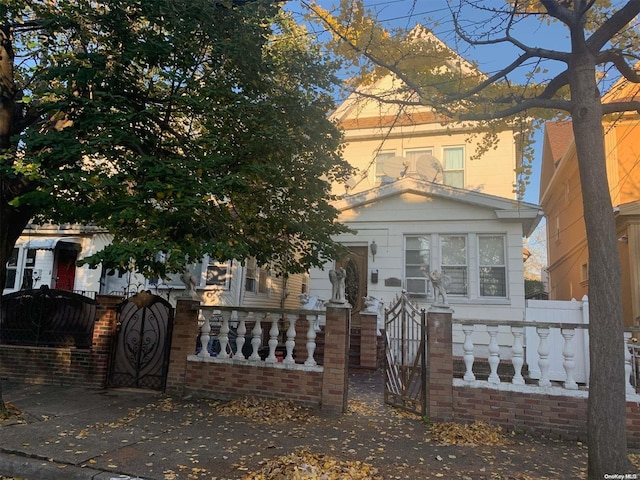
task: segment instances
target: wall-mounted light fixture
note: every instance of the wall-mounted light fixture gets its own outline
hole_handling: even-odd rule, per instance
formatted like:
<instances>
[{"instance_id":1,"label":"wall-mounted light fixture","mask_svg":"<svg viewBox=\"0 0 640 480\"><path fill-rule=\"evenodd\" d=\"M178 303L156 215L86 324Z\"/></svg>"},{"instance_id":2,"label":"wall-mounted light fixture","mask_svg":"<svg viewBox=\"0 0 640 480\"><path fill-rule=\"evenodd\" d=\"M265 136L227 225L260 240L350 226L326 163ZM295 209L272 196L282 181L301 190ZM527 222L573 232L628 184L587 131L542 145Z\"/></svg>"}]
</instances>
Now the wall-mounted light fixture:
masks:
<instances>
[{"instance_id":1,"label":"wall-mounted light fixture","mask_svg":"<svg viewBox=\"0 0 640 480\"><path fill-rule=\"evenodd\" d=\"M624 235L618 238L618 241L622 243L627 244L628 242L628 235Z\"/></svg>"},{"instance_id":2,"label":"wall-mounted light fixture","mask_svg":"<svg viewBox=\"0 0 640 480\"><path fill-rule=\"evenodd\" d=\"M372 255L372 260L375 261L375 256L377 252L377 245L374 239L370 245L370 251Z\"/></svg>"}]
</instances>

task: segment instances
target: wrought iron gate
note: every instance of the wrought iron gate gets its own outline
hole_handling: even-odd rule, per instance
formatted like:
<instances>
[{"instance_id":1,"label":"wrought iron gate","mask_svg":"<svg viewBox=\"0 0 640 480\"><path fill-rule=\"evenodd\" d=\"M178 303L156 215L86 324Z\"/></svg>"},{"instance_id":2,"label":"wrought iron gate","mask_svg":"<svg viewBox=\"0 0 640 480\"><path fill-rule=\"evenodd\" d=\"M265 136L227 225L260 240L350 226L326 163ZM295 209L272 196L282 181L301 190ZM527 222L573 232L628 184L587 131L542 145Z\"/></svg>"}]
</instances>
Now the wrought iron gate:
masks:
<instances>
[{"instance_id":1,"label":"wrought iron gate","mask_svg":"<svg viewBox=\"0 0 640 480\"><path fill-rule=\"evenodd\" d=\"M146 292L142 292L130 298L120 305L118 316L118 327L112 351L109 379L109 387L131 387L155 389L163 391L165 387L171 343L171 337L173 322L173 308L166 300Z\"/></svg>"},{"instance_id":2,"label":"wrought iron gate","mask_svg":"<svg viewBox=\"0 0 640 480\"><path fill-rule=\"evenodd\" d=\"M385 323L385 388L384 393L385 403L425 416L427 412L427 402L426 377L427 373L426 358L426 314L424 310L419 310L411 304L407 295L405 291L396 300L393 306L386 310Z\"/></svg>"}]
</instances>

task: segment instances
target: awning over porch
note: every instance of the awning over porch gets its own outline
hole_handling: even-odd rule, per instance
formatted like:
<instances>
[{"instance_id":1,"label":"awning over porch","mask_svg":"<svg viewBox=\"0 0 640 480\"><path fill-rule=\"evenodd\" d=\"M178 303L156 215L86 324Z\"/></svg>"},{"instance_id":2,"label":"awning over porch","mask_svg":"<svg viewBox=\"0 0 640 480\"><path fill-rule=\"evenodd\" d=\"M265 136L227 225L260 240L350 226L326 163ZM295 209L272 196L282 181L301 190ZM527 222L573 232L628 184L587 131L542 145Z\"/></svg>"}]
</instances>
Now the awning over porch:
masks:
<instances>
[{"instance_id":1,"label":"awning over porch","mask_svg":"<svg viewBox=\"0 0 640 480\"><path fill-rule=\"evenodd\" d=\"M16 247L39 250L53 250L57 248L59 249L74 250L81 251L81 239L74 237L43 237L41 238L33 238L17 243Z\"/></svg>"}]
</instances>

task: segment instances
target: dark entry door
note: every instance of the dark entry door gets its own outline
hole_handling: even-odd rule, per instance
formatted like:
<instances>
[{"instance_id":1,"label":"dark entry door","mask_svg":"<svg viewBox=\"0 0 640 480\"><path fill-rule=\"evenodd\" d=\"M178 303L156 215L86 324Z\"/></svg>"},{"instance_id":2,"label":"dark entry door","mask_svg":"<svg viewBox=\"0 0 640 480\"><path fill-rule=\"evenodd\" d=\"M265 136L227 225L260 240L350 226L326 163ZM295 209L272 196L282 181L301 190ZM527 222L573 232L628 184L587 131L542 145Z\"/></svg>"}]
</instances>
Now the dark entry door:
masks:
<instances>
[{"instance_id":1,"label":"dark entry door","mask_svg":"<svg viewBox=\"0 0 640 480\"><path fill-rule=\"evenodd\" d=\"M118 317L118 328L112 353L109 377L109 387L133 387L153 389L164 391L166 383L173 322L173 308L168 302L160 297L144 292L142 292L122 303L120 307Z\"/></svg>"},{"instance_id":2,"label":"dark entry door","mask_svg":"<svg viewBox=\"0 0 640 480\"><path fill-rule=\"evenodd\" d=\"M364 302L363 298L367 296L368 249L365 245L361 247L349 247L349 252L336 264L336 268L344 267L346 272L345 287L345 294L347 301L352 305L351 322L353 327L360 327L360 312L364 307Z\"/></svg>"},{"instance_id":3,"label":"dark entry door","mask_svg":"<svg viewBox=\"0 0 640 480\"><path fill-rule=\"evenodd\" d=\"M59 290L73 291L75 283L76 262L79 253L75 250L69 249L57 249L55 262L56 266L56 277L55 288Z\"/></svg>"}]
</instances>

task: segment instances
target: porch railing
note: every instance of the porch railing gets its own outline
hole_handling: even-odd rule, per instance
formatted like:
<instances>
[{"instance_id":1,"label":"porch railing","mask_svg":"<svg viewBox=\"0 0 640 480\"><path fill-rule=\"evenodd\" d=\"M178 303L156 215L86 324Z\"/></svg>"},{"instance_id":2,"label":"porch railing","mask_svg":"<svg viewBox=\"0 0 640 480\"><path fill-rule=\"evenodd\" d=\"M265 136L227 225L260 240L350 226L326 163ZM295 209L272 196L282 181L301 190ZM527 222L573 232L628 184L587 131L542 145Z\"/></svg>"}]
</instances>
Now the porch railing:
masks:
<instances>
[{"instance_id":1,"label":"porch railing","mask_svg":"<svg viewBox=\"0 0 640 480\"><path fill-rule=\"evenodd\" d=\"M323 310L282 309L217 306L197 306L201 317L196 356L207 358L213 357L220 361L229 360L250 363L261 363L267 365L281 364L285 366L302 365L309 367L319 366L315 358L316 350L316 341L320 317L326 315ZM215 351L211 348L212 339L216 342Z\"/></svg>"}]
</instances>

